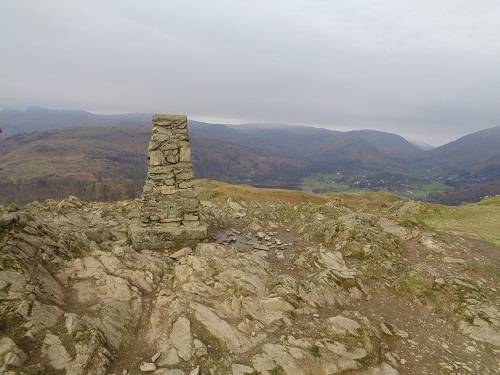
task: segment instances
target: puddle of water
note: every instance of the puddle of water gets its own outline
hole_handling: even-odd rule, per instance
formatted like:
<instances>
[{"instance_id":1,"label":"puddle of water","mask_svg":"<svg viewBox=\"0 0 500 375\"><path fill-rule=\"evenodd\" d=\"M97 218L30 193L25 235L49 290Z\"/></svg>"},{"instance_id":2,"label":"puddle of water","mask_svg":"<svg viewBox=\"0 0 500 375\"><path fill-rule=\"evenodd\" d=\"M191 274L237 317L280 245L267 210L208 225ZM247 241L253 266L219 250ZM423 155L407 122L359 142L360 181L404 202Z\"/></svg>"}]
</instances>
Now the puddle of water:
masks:
<instances>
[{"instance_id":1,"label":"puddle of water","mask_svg":"<svg viewBox=\"0 0 500 375\"><path fill-rule=\"evenodd\" d=\"M219 231L211 234L215 237L217 243L233 247L239 250L248 250L248 251L252 250L253 243L257 242L257 238L255 237L248 238L241 235L226 231Z\"/></svg>"}]
</instances>

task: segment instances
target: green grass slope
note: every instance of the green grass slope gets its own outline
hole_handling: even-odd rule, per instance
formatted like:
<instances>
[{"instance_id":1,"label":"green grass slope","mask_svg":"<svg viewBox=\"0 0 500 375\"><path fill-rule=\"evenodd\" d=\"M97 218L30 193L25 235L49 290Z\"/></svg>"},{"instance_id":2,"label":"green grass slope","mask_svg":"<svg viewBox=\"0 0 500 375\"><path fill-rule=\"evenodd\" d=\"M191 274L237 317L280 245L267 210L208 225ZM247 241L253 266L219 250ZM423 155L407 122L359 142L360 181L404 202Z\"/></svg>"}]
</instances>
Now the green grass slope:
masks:
<instances>
[{"instance_id":1,"label":"green grass slope","mask_svg":"<svg viewBox=\"0 0 500 375\"><path fill-rule=\"evenodd\" d=\"M455 207L448 207L436 205L431 205L431 209L424 213L420 214L420 220L425 224L435 229L452 233L460 236L478 239L486 241L500 248L500 195L493 197L488 197L479 202Z\"/></svg>"}]
</instances>

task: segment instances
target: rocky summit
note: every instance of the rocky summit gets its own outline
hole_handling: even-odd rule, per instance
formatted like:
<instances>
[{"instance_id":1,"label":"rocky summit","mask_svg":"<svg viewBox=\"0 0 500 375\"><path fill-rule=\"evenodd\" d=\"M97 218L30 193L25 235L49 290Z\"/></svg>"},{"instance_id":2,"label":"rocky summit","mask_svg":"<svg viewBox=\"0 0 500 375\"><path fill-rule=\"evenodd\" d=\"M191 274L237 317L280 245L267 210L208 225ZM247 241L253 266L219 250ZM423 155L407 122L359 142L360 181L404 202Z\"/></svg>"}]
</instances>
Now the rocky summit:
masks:
<instances>
[{"instance_id":1,"label":"rocky summit","mask_svg":"<svg viewBox=\"0 0 500 375\"><path fill-rule=\"evenodd\" d=\"M303 375L328 374L500 374L499 249L486 243L461 238L420 225L416 214L429 209L425 204L408 201L351 205L338 198L321 204L276 202L264 203L233 198L221 203L201 199L199 220L209 226L210 239L193 246L164 251L136 250L129 234L130 224L140 216L141 202L137 200L112 203L87 203L73 197L64 200L0 207L0 372L6 374L149 374L166 375L224 374Z\"/></svg>"}]
</instances>

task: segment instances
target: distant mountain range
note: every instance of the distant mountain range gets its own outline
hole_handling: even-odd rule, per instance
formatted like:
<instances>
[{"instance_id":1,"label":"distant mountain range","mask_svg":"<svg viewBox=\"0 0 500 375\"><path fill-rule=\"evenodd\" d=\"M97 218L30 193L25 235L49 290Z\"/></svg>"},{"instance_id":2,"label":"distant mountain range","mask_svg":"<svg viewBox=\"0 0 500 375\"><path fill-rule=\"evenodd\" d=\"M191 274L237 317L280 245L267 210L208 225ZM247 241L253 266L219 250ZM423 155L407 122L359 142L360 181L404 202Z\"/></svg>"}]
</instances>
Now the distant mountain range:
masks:
<instances>
[{"instance_id":1,"label":"distant mountain range","mask_svg":"<svg viewBox=\"0 0 500 375\"><path fill-rule=\"evenodd\" d=\"M313 181L313 189L318 186L323 190L343 187L393 191L403 193L420 189L424 185L453 189L500 180L500 127L491 128L461 138L454 142L426 151L396 134L368 130L342 132L310 127L279 124L261 124L227 125L189 121L190 138L193 150L193 161L196 177L262 186L301 187L306 179ZM119 199L136 197L140 195L147 168L147 146L151 133L151 114L138 113L115 115L97 115L83 111L53 110L30 106L26 111L10 110L0 111L0 127L4 130L0 139L0 202L23 201L74 194L86 199Z\"/></svg>"},{"instance_id":2,"label":"distant mountain range","mask_svg":"<svg viewBox=\"0 0 500 375\"><path fill-rule=\"evenodd\" d=\"M79 110L58 110L48 109L36 106L30 106L25 111L14 109L7 109L0 111L0 127L9 136L36 131L40 131L65 128L75 126L115 126L131 124L142 124L151 123L152 114L142 113L134 113L111 115L101 115Z\"/></svg>"}]
</instances>

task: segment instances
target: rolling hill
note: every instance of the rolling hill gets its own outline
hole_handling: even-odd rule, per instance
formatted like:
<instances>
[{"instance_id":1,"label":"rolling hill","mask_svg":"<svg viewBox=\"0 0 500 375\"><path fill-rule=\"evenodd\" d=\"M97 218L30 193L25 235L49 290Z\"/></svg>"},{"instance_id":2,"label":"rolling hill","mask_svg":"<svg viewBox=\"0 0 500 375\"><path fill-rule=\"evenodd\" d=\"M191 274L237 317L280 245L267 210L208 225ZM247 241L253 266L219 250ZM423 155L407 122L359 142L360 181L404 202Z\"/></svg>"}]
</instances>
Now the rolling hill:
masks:
<instances>
[{"instance_id":1,"label":"rolling hill","mask_svg":"<svg viewBox=\"0 0 500 375\"><path fill-rule=\"evenodd\" d=\"M342 132L310 127L279 124L260 124L226 125L189 121L189 127L195 178L208 178L234 183L247 183L255 186L296 187L312 176L323 184L327 192L356 188L397 191L421 190L420 196L424 196L430 191L453 187L460 188L500 180L500 127L483 130L429 151L422 150L398 135L370 130ZM8 110L0 111L0 123L4 130L0 139L0 203L16 202L21 203L37 199L62 198L72 194L85 199L113 200L138 197L141 193L147 166L147 146L151 133L151 114L97 115L82 111L62 111L31 107L24 111ZM493 183L487 190L494 193L497 185ZM474 191L480 192L485 189L467 190L467 197ZM48 128L52 130L33 131Z\"/></svg>"},{"instance_id":2,"label":"rolling hill","mask_svg":"<svg viewBox=\"0 0 500 375\"><path fill-rule=\"evenodd\" d=\"M467 135L455 141L434 149L429 152L438 164L459 171L466 171L474 175L481 175L493 169L497 171L496 174L500 171L500 126L498 126Z\"/></svg>"},{"instance_id":3,"label":"rolling hill","mask_svg":"<svg viewBox=\"0 0 500 375\"><path fill-rule=\"evenodd\" d=\"M147 171L147 149L151 134L151 125L125 125L127 126L85 127L78 127L20 134L1 141L0 154L0 203L23 203L34 200L43 200L49 198L61 199L70 195L92 200L113 200L140 197ZM194 171L197 178L214 178L230 182L252 182L263 184L268 184L282 176L280 183L288 185L299 182L298 176L307 175L307 164L299 160L278 156L260 156L251 150L224 141L207 138L194 134L190 136L193 152Z\"/></svg>"},{"instance_id":4,"label":"rolling hill","mask_svg":"<svg viewBox=\"0 0 500 375\"><path fill-rule=\"evenodd\" d=\"M78 126L110 126L138 124L150 124L152 114L142 113L132 113L112 115L100 115L80 110L56 110L44 108L36 106L30 106L24 111L13 109L7 109L0 111L0 127L8 137L13 136L17 134L56 129Z\"/></svg>"}]
</instances>

